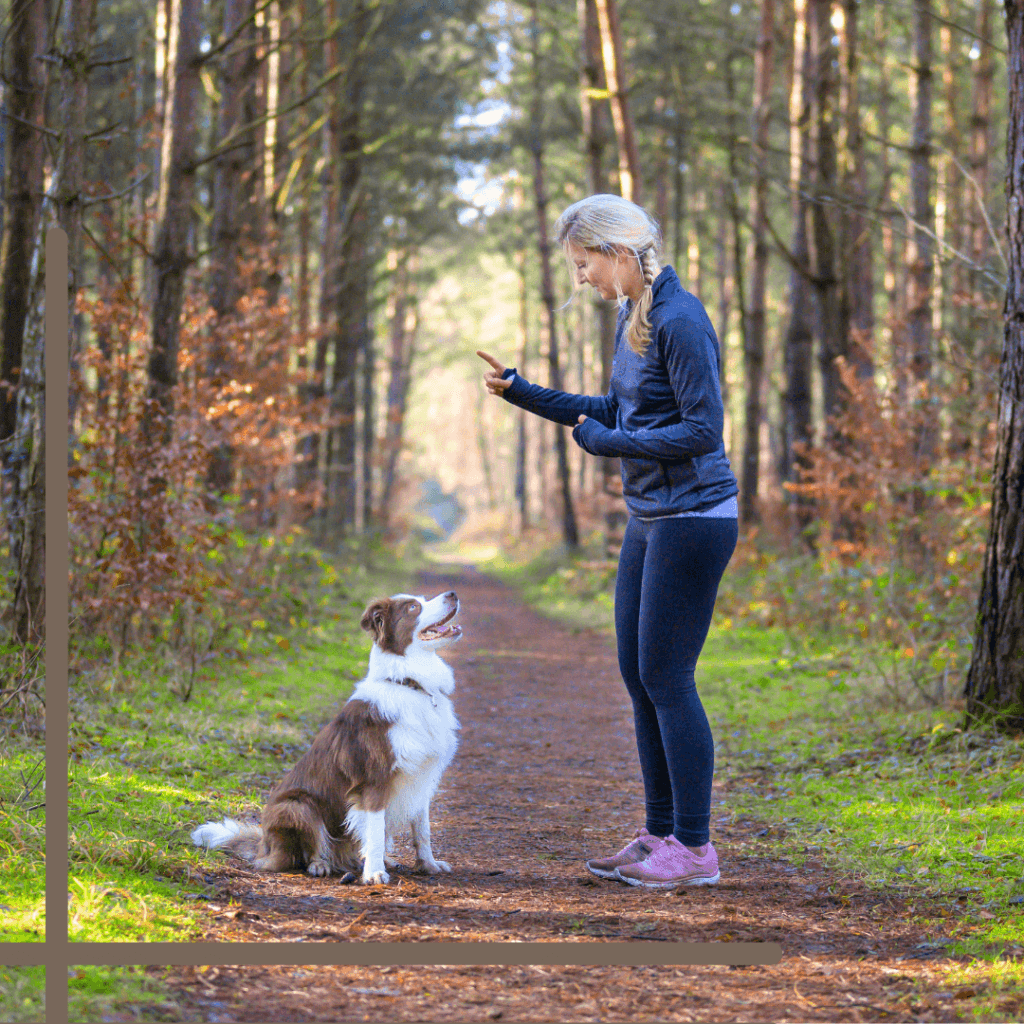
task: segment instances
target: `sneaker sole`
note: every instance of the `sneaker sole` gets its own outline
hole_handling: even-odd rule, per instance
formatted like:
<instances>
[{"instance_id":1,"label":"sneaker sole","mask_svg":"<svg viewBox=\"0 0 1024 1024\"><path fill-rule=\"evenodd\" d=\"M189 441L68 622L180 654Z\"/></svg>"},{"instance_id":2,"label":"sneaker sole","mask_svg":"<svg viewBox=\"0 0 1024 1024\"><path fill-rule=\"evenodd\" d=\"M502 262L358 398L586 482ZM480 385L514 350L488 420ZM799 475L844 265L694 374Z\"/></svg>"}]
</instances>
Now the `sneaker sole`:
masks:
<instances>
[{"instance_id":1,"label":"sneaker sole","mask_svg":"<svg viewBox=\"0 0 1024 1024\"><path fill-rule=\"evenodd\" d=\"M615 878L630 885L654 888L675 888L681 886L715 885L720 881L720 873L710 876L702 876L672 881L650 881L623 876L616 869Z\"/></svg>"},{"instance_id":2,"label":"sneaker sole","mask_svg":"<svg viewBox=\"0 0 1024 1024\"><path fill-rule=\"evenodd\" d=\"M593 867L590 862L586 862L587 869L593 874L599 877L612 879L616 879L619 877L617 873L618 869L614 868L609 870L600 868Z\"/></svg>"}]
</instances>

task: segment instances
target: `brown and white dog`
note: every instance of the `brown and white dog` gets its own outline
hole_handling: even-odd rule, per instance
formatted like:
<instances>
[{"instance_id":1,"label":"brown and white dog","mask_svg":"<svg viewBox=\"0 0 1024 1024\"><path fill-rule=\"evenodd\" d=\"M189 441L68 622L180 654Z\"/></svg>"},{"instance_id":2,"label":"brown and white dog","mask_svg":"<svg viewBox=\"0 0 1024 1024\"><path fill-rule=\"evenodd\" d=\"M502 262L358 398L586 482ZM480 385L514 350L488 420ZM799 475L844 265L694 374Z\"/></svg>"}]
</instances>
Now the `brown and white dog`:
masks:
<instances>
[{"instance_id":1,"label":"brown and white dog","mask_svg":"<svg viewBox=\"0 0 1024 1024\"><path fill-rule=\"evenodd\" d=\"M319 732L311 747L270 794L259 825L240 823L232 819L202 824L190 834L195 845L228 852L265 871L306 870L310 875L355 874L363 884L388 883L395 834L409 827L416 853L416 869L432 874L450 871L449 865L433 858L428 807L456 750L458 723L449 696L454 690L454 675L437 651L461 637L461 628L452 622L460 609L456 593L446 592L432 599L404 594L374 600L362 615L361 626L375 635L367 676L359 682L340 713Z\"/></svg>"}]
</instances>

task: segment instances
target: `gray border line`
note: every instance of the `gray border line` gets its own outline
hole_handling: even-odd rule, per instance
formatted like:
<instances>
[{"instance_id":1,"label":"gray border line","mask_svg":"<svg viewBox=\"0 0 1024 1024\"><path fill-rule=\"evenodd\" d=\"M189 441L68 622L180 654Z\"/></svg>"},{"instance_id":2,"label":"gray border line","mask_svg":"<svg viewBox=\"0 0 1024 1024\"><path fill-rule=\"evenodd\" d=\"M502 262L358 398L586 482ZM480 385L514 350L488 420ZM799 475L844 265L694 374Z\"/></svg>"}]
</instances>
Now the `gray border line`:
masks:
<instances>
[{"instance_id":1,"label":"gray border line","mask_svg":"<svg viewBox=\"0 0 1024 1024\"><path fill-rule=\"evenodd\" d=\"M546 942L395 942L233 943L71 943L74 965L99 964L168 966L205 965L263 966L272 965L404 965L486 965L495 966L546 965L556 966L731 965L742 966L778 964L783 954L778 943L734 942L560 941Z\"/></svg>"},{"instance_id":2,"label":"gray border line","mask_svg":"<svg viewBox=\"0 0 1024 1024\"><path fill-rule=\"evenodd\" d=\"M69 381L68 238L63 229L50 228L45 235L45 427L46 458L45 477L45 667L46 689L46 855L45 946L41 952L46 966L45 1005L47 1022L68 1019L67 953L68 939L68 791L66 770L68 751L69 592L68 587L68 411Z\"/></svg>"},{"instance_id":3,"label":"gray border line","mask_svg":"<svg viewBox=\"0 0 1024 1024\"><path fill-rule=\"evenodd\" d=\"M15 966L46 965L46 1021L62 1024L68 1020L68 969L78 965L142 966L217 965L399 965L449 966L458 965L634 966L655 965L765 965L779 963L783 951L778 943L746 942L553 941L549 942L382 942L248 943L70 943L68 936L68 740L69 598L68 594L67 447L68 365L67 236L57 227L46 234L46 520L46 723L47 790L46 944L11 944L0 954L0 958Z\"/></svg>"}]
</instances>

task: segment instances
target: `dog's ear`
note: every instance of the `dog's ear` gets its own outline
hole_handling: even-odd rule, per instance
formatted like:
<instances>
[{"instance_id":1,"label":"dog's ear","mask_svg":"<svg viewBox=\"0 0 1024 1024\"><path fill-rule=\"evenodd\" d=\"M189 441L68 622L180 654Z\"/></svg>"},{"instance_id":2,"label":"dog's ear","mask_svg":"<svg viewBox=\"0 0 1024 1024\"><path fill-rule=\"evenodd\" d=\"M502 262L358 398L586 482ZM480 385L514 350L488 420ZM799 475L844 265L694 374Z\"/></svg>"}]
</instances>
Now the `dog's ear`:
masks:
<instances>
[{"instance_id":1,"label":"dog's ear","mask_svg":"<svg viewBox=\"0 0 1024 1024\"><path fill-rule=\"evenodd\" d=\"M365 630L374 634L375 638L378 642L383 638L391 608L391 598L378 598L369 604L364 612L360 622L361 627Z\"/></svg>"}]
</instances>

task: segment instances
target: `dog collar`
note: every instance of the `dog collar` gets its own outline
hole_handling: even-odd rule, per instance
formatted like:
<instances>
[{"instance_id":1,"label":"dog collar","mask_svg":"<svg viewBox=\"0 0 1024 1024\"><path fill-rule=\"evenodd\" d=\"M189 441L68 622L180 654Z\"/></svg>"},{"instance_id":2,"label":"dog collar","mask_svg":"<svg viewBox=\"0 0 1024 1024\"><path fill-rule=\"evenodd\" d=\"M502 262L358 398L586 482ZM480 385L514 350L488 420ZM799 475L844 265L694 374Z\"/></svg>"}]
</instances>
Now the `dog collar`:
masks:
<instances>
[{"instance_id":1,"label":"dog collar","mask_svg":"<svg viewBox=\"0 0 1024 1024\"><path fill-rule=\"evenodd\" d=\"M411 688L420 692L426 695L430 698L432 705L436 708L438 707L435 697L414 679L407 677L399 679L388 677L386 681Z\"/></svg>"}]
</instances>

